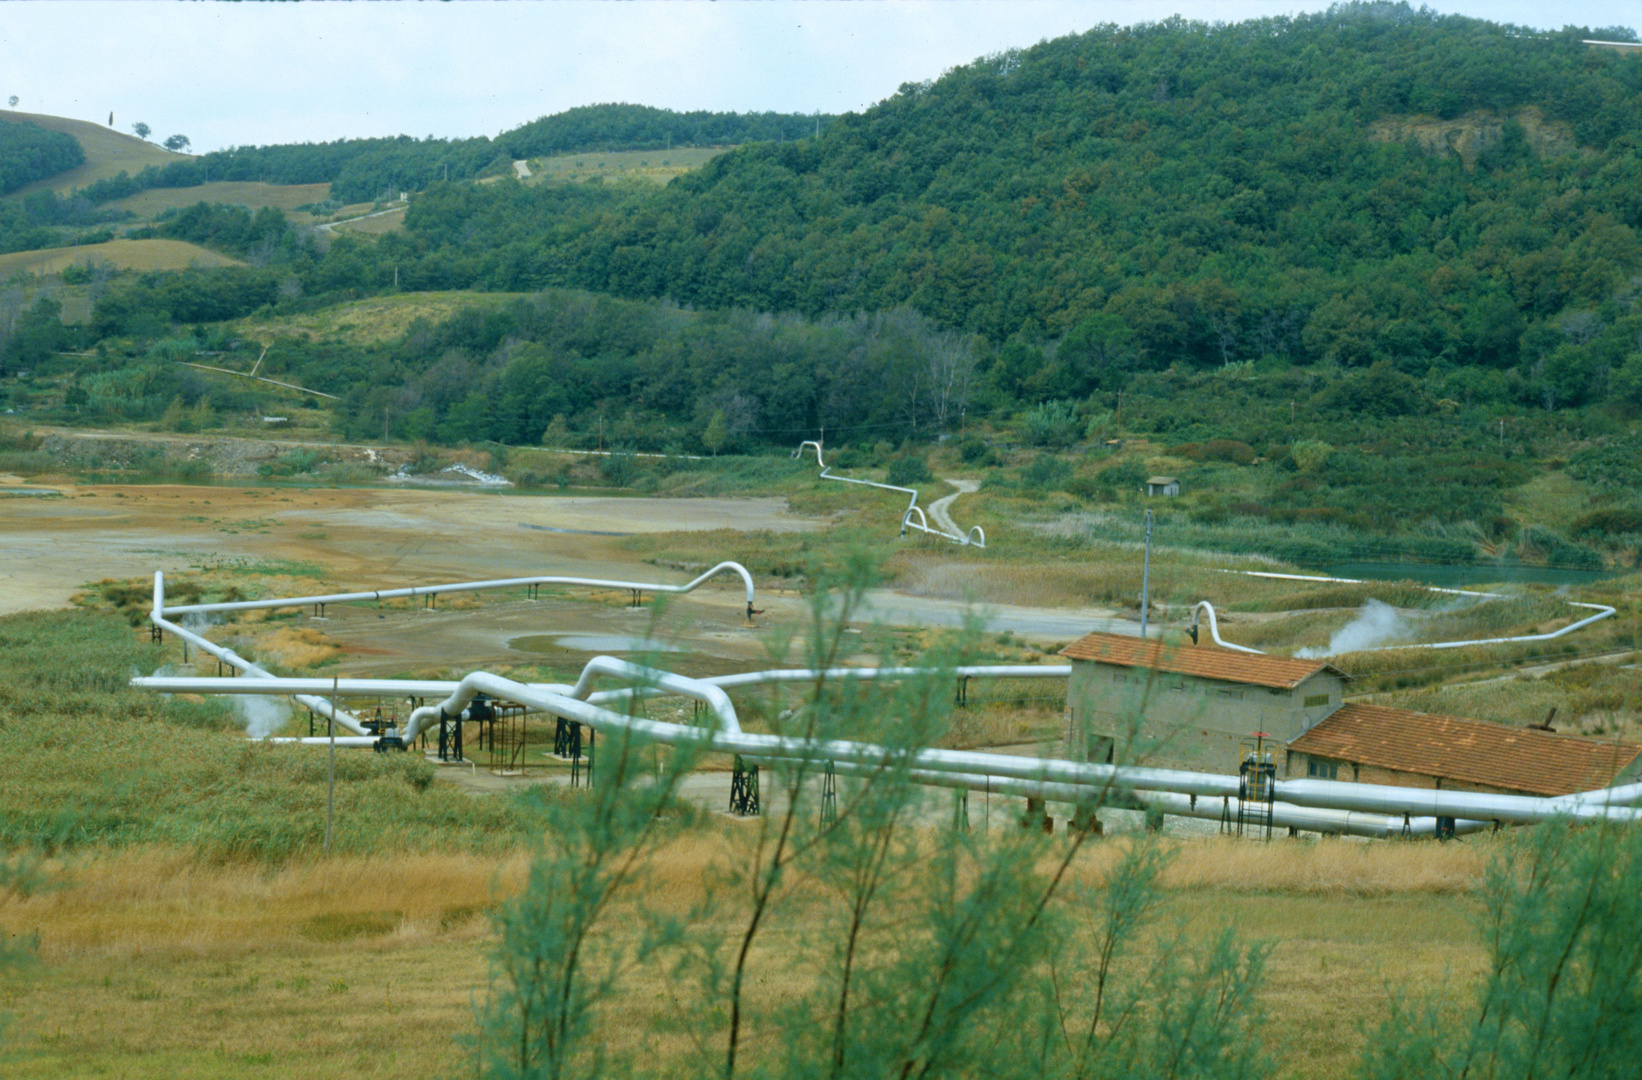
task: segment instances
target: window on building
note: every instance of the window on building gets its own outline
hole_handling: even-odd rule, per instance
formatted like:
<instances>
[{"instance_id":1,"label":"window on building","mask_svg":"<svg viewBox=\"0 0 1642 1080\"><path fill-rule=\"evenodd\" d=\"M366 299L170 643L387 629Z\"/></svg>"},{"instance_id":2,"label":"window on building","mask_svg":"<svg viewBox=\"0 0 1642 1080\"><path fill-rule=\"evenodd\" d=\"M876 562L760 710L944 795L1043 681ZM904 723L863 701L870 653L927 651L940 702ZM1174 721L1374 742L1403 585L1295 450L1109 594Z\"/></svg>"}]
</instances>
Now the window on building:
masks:
<instances>
[{"instance_id":1,"label":"window on building","mask_svg":"<svg viewBox=\"0 0 1642 1080\"><path fill-rule=\"evenodd\" d=\"M1309 695L1304 698L1303 705L1306 708L1325 706L1329 704L1330 700L1330 696L1327 692L1322 694Z\"/></svg>"},{"instance_id":2,"label":"window on building","mask_svg":"<svg viewBox=\"0 0 1642 1080\"><path fill-rule=\"evenodd\" d=\"M1217 692L1219 696L1232 699L1241 700L1243 697L1243 692L1239 690L1234 690L1222 689Z\"/></svg>"},{"instance_id":3,"label":"window on building","mask_svg":"<svg viewBox=\"0 0 1642 1080\"><path fill-rule=\"evenodd\" d=\"M1307 776L1313 778L1332 780L1338 779L1339 763L1315 758L1308 758Z\"/></svg>"}]
</instances>

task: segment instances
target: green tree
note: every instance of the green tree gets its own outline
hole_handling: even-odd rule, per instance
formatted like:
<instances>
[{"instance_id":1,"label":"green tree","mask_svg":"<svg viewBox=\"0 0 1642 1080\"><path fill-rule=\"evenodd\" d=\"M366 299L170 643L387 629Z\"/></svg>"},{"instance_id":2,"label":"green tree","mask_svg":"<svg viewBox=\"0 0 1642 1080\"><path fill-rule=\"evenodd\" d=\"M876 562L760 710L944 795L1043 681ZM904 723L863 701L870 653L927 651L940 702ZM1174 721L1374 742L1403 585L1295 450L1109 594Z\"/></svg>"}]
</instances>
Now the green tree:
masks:
<instances>
[{"instance_id":1,"label":"green tree","mask_svg":"<svg viewBox=\"0 0 1642 1080\"><path fill-rule=\"evenodd\" d=\"M1542 1077L1594 1080L1631 1075L1642 1051L1642 938L1634 930L1642 921L1642 831L1628 824L1573 825L1553 822L1510 842L1508 851L1492 861L1482 890L1483 912L1479 927L1489 955L1488 970L1465 1014L1456 1018L1451 1001L1398 1005L1377 1038L1371 1038L1361 1075L1367 1080L1407 1076L1519 1080Z\"/></svg>"},{"instance_id":2,"label":"green tree","mask_svg":"<svg viewBox=\"0 0 1642 1080\"><path fill-rule=\"evenodd\" d=\"M165 139L163 144L166 149L175 152L184 152L190 147L190 141L187 136L180 134L174 134Z\"/></svg>"},{"instance_id":3,"label":"green tree","mask_svg":"<svg viewBox=\"0 0 1642 1080\"><path fill-rule=\"evenodd\" d=\"M723 410L715 410L712 415L702 436L702 444L716 457L728 440L728 424Z\"/></svg>"},{"instance_id":4,"label":"green tree","mask_svg":"<svg viewBox=\"0 0 1642 1080\"><path fill-rule=\"evenodd\" d=\"M966 656L962 649L923 658L936 675L894 682L860 682L834 674L858 642L847 630L877 576L870 557L858 551L809 572L818 584L798 647L803 664L821 673L764 710L771 733L820 747L835 739L870 740L886 750L879 764L833 765L821 754L767 760L761 772L766 811L739 831L708 880L706 899L684 914L615 907L617 895L642 896L644 858L669 833L668 797L690 762L675 749L658 761L637 744L606 733L592 790L540 794L544 841L522 895L501 912L490 996L481 1011L478 1064L480 1076L573 1078L631 1074L624 1051L593 1031L592 1017L630 979L667 978L682 1023L693 1033L696 1058L675 1063L680 1075L840 1078L855 1076L1049 1078L1182 1077L1249 1080L1271 1075L1260 1041L1258 991L1265 952L1240 949L1224 934L1202 947L1180 935L1160 950L1144 948L1165 906L1158 876L1168 859L1157 846L1138 842L1101 881L1073 886L1068 874L1090 834L1080 829L1063 844L1012 824L989 835L919 823L926 796L907 767L907 755L937 740L951 723L950 665ZM776 1003L755 988L778 969L794 988ZM638 947L622 947L613 919L647 924ZM772 957L758 947L775 933L782 946Z\"/></svg>"},{"instance_id":5,"label":"green tree","mask_svg":"<svg viewBox=\"0 0 1642 1080\"><path fill-rule=\"evenodd\" d=\"M144 122L139 121L132 125L133 132L141 139L146 140L151 132L150 126Z\"/></svg>"}]
</instances>

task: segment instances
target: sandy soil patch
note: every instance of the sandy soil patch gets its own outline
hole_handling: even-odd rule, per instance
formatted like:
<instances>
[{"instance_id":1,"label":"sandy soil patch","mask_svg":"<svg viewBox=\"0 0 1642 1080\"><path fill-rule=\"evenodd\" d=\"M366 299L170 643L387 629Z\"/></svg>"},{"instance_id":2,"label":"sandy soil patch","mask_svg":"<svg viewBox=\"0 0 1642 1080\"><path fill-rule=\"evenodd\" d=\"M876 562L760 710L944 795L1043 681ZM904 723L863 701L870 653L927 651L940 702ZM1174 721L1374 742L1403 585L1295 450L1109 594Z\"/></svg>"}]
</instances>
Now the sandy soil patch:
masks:
<instances>
[{"instance_id":1,"label":"sandy soil patch","mask_svg":"<svg viewBox=\"0 0 1642 1080\"><path fill-rule=\"evenodd\" d=\"M823 522L790 514L783 499L678 499L524 496L459 491L290 489L265 487L109 486L48 485L63 492L62 497L0 497L0 613L61 607L87 582L217 565L275 566L292 563L345 588L551 573L671 581L683 576L648 566L620 549L616 537L631 533L706 529L785 530L817 528Z\"/></svg>"}]
</instances>

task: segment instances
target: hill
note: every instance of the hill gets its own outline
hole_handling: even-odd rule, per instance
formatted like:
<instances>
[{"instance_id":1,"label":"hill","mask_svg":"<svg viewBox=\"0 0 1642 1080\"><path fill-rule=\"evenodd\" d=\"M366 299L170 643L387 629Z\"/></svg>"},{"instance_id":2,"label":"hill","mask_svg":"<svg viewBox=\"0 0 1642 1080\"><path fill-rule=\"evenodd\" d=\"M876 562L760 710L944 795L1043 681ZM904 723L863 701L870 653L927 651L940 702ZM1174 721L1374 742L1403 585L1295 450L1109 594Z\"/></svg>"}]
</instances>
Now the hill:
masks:
<instances>
[{"instance_id":1,"label":"hill","mask_svg":"<svg viewBox=\"0 0 1642 1080\"><path fill-rule=\"evenodd\" d=\"M329 196L329 184L291 185L271 184L258 181L225 182L211 183L189 188L155 188L105 204L108 210L129 211L141 219L153 219L168 210L177 210L202 202L241 205L254 210L270 206L287 211L324 202Z\"/></svg>"},{"instance_id":2,"label":"hill","mask_svg":"<svg viewBox=\"0 0 1642 1080\"><path fill-rule=\"evenodd\" d=\"M423 227L449 236L447 215L478 223L464 247L490 253L486 289L561 284L698 305L804 311L881 310L907 303L946 325L1035 346L1066 338L1078 360L1038 379L1040 396L1117 389L1128 372L1272 357L1360 364L1382 358L1425 365L1438 356L1496 369L1515 365L1531 328L1609 303L1642 266L1642 62L1582 45L1579 30L1547 35L1395 5L1361 3L1318 15L1226 25L1109 26L973 63L837 122L818 139L744 147L578 232L516 192L463 192L424 208ZM501 267L542 268L526 276L500 277ZM1463 134L1463 151L1433 132Z\"/></svg>"},{"instance_id":3,"label":"hill","mask_svg":"<svg viewBox=\"0 0 1642 1080\"><path fill-rule=\"evenodd\" d=\"M135 173L150 167L163 167L174 162L187 160L187 155L178 154L118 130L89 122L41 114L0 112L0 121L24 120L45 129L70 135L80 144L85 156L84 164L52 175L20 189L22 194L42 190L66 194L114 176L121 172Z\"/></svg>"},{"instance_id":4,"label":"hill","mask_svg":"<svg viewBox=\"0 0 1642 1080\"><path fill-rule=\"evenodd\" d=\"M145 272L183 270L195 267L207 268L239 265L239 261L195 244L175 240L150 238L146 239L120 239L72 247L34 250L0 255L0 279L20 273L44 275L61 273L68 268L105 263L117 270L132 270Z\"/></svg>"},{"instance_id":5,"label":"hill","mask_svg":"<svg viewBox=\"0 0 1642 1080\"><path fill-rule=\"evenodd\" d=\"M214 181L250 181L295 185L330 183L332 198L347 202L381 200L424 189L435 183L508 175L515 160L581 150L642 150L700 144L719 146L786 137L788 133L813 131L829 118L780 114L686 113L622 105L584 107L531 122L494 139L482 136L465 139L417 139L407 136L339 140L329 143L239 147L193 156L175 155L128 170L104 170L82 194L99 205L149 189L193 187Z\"/></svg>"},{"instance_id":6,"label":"hill","mask_svg":"<svg viewBox=\"0 0 1642 1080\"><path fill-rule=\"evenodd\" d=\"M0 194L8 193L37 180L75 167L83 163L85 158L80 146L71 136L47 130L26 121L13 120L0 124Z\"/></svg>"},{"instance_id":7,"label":"hill","mask_svg":"<svg viewBox=\"0 0 1642 1080\"><path fill-rule=\"evenodd\" d=\"M546 156L561 153L621 150L649 151L732 145L761 141L781 142L810 136L830 125L836 118L832 116L773 113L718 113L701 110L681 113L670 110L630 104L603 104L578 107L532 121L499 136L496 142L515 158Z\"/></svg>"}]
</instances>

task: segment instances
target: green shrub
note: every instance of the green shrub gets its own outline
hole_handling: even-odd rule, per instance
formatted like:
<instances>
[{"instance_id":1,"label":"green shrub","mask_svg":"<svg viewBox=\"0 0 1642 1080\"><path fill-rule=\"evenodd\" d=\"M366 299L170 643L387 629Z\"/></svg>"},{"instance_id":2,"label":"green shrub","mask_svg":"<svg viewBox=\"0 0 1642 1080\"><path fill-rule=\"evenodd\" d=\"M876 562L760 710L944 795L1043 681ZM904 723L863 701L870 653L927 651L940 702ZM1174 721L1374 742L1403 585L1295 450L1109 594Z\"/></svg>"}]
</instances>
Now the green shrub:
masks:
<instances>
[{"instance_id":1,"label":"green shrub","mask_svg":"<svg viewBox=\"0 0 1642 1080\"><path fill-rule=\"evenodd\" d=\"M1029 445L1056 448L1064 448L1076 442L1080 433L1080 427L1074 406L1069 402L1056 400L1047 402L1027 412L1021 422L1021 436Z\"/></svg>"},{"instance_id":2,"label":"green shrub","mask_svg":"<svg viewBox=\"0 0 1642 1080\"><path fill-rule=\"evenodd\" d=\"M1069 463L1052 454L1039 454L1034 461L1021 471L1022 486L1032 490L1056 489L1070 477L1072 470Z\"/></svg>"},{"instance_id":3,"label":"green shrub","mask_svg":"<svg viewBox=\"0 0 1642 1080\"><path fill-rule=\"evenodd\" d=\"M1628 534L1642 534L1642 508L1615 508L1595 511L1584 515L1574 521L1569 531L1571 536L1578 539L1603 541Z\"/></svg>"},{"instance_id":4,"label":"green shrub","mask_svg":"<svg viewBox=\"0 0 1642 1080\"><path fill-rule=\"evenodd\" d=\"M932 481L933 477L923 457L908 454L894 459L890 463L887 473L887 482L893 485L907 487Z\"/></svg>"}]
</instances>

